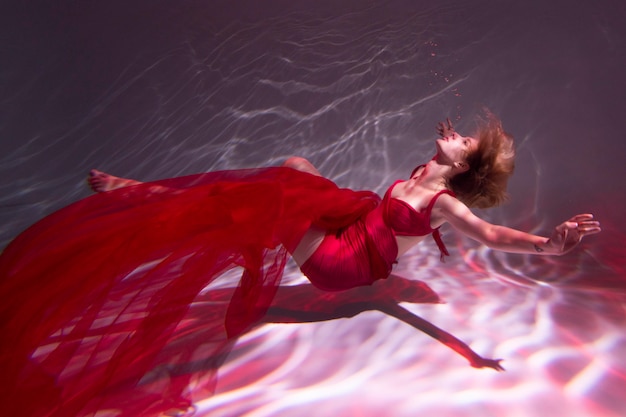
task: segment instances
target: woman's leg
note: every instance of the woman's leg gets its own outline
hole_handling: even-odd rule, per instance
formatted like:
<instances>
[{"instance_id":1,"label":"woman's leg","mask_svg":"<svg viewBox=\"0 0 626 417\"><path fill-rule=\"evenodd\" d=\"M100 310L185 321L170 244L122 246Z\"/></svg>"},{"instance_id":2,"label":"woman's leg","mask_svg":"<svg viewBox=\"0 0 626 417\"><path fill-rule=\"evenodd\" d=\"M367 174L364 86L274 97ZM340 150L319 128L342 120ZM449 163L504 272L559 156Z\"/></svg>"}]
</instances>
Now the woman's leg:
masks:
<instances>
[{"instance_id":1,"label":"woman's leg","mask_svg":"<svg viewBox=\"0 0 626 417\"><path fill-rule=\"evenodd\" d=\"M302 266L313 254L320 246L326 235L326 230L311 227L305 234L291 255L298 266Z\"/></svg>"},{"instance_id":2,"label":"woman's leg","mask_svg":"<svg viewBox=\"0 0 626 417\"><path fill-rule=\"evenodd\" d=\"M142 182L131 179L117 177L95 169L90 171L87 181L93 191L101 193L128 186L141 184ZM325 230L312 227L307 231L299 244L292 254L296 263L300 266L315 252L322 242L326 233ZM283 166L312 174L317 176L321 176L320 172L307 159L300 157L289 157L283 164Z\"/></svg>"},{"instance_id":3,"label":"woman's leg","mask_svg":"<svg viewBox=\"0 0 626 417\"><path fill-rule=\"evenodd\" d=\"M322 176L320 172L316 168L316 167L305 158L293 156L288 158L283 164L283 166L292 168L300 171L309 173L318 176Z\"/></svg>"},{"instance_id":4,"label":"woman's leg","mask_svg":"<svg viewBox=\"0 0 626 417\"><path fill-rule=\"evenodd\" d=\"M133 185L141 184L142 182L131 179L128 179L114 176L98 170L92 169L89 174L87 181L91 189L95 192L104 192ZM295 156L287 159L283 164L283 166L292 168L300 171L309 173L317 176L321 176L320 172L316 169L314 165L304 158Z\"/></svg>"},{"instance_id":5,"label":"woman's leg","mask_svg":"<svg viewBox=\"0 0 626 417\"><path fill-rule=\"evenodd\" d=\"M312 227L306 233L292 254L294 260L300 267L304 264L318 248L322 242L326 234L325 230ZM316 169L314 165L304 158L295 156L287 159L283 164L283 166L291 168L318 176L322 176L320 172Z\"/></svg>"}]
</instances>

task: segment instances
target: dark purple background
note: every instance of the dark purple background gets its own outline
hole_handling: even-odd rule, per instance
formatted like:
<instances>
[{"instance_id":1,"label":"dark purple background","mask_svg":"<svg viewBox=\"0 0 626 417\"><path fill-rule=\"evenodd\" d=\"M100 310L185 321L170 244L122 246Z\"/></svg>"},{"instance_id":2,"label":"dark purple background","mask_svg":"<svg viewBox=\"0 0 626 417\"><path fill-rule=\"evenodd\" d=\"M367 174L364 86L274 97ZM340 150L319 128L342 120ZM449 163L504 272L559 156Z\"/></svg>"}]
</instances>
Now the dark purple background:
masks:
<instances>
[{"instance_id":1,"label":"dark purple background","mask_svg":"<svg viewBox=\"0 0 626 417\"><path fill-rule=\"evenodd\" d=\"M591 304L585 306L602 320L608 317L597 305L608 306L615 334L624 334L624 293L626 178L626 140L621 123L625 112L626 4L620 0L584 1L399 1L79 1L3 4L0 8L0 237L2 246L30 224L54 210L90 194L83 181L92 166L120 175L146 180L202 171L279 164L287 155L305 155L342 186L383 191L394 179L403 177L434 153L434 125L446 116L454 119L460 131L471 133L473 116L485 105L502 118L506 129L516 137L518 149L516 174L510 185L511 201L507 206L479 214L490 220L539 233L548 233L554 225L579 212L592 212L603 223L604 232L587 240L579 251L553 261L495 254L457 236L456 260L445 269L457 282L467 275L464 268L502 274L511 281L527 285L529 278L559 284ZM615 393L626 390L623 336L621 353L607 353L607 374L614 377L591 402L603 416L617 415L626 409ZM572 399L567 387L580 375L555 366L564 395L558 402ZM558 312L576 329L578 313L574 303ZM420 261L428 252L409 257L405 265ZM533 384L535 373L519 384ZM537 325L531 319L526 330L533 332ZM484 289L486 298L500 296ZM355 319L351 327L363 325Z\"/></svg>"}]
</instances>

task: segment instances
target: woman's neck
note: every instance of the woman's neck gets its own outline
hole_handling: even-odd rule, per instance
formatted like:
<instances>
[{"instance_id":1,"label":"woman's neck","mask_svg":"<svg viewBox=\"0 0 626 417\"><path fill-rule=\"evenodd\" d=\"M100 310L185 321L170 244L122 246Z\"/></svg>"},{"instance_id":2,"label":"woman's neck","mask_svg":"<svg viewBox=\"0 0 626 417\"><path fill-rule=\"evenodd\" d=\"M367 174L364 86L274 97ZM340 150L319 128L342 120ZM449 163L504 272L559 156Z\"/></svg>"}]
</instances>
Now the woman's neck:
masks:
<instances>
[{"instance_id":1,"label":"woman's neck","mask_svg":"<svg viewBox=\"0 0 626 417\"><path fill-rule=\"evenodd\" d=\"M437 192L447 188L448 179L451 178L453 169L448 165L438 163L437 159L433 159L425 165L424 169L419 176L415 178L419 182L420 186Z\"/></svg>"}]
</instances>

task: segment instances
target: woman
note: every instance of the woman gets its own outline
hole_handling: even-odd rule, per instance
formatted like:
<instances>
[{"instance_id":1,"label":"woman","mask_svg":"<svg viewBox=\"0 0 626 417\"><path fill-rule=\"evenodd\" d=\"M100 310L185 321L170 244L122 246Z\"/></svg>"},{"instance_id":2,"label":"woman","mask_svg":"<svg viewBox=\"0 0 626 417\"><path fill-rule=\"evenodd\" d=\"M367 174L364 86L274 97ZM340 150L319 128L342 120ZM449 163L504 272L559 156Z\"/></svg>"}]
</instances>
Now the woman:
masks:
<instances>
[{"instance_id":1,"label":"woman","mask_svg":"<svg viewBox=\"0 0 626 417\"><path fill-rule=\"evenodd\" d=\"M0 392L0 401L11 415L45 416L88 415L99 412L115 415L154 415L169 409L184 409L192 403L192 393L199 387L211 392L212 376L235 339L261 319L273 299L289 252L313 284L325 290L340 290L369 284L388 277L397 257L432 233L445 254L437 229L446 222L469 236L495 248L522 253L561 254L571 250L584 236L601 230L591 215L579 215L558 226L549 239L490 224L475 217L466 206L489 207L501 202L513 164L512 142L492 116L475 138L459 136L448 122L438 127L437 155L427 164L416 169L409 180L396 182L381 199L374 193L341 189L321 176L310 163L300 158L290 158L285 167L217 172L146 183L128 180L93 171L88 182L98 193L46 217L16 238L0 256L0 333L7 336L0 346L0 363L5 380L16 382ZM243 267L239 284L226 303L211 298L206 286L232 267ZM209 309L214 320L200 323L210 337L200 337L192 330L193 308ZM203 306L194 304L203 293Z\"/></svg>"},{"instance_id":2,"label":"woman","mask_svg":"<svg viewBox=\"0 0 626 417\"><path fill-rule=\"evenodd\" d=\"M415 169L408 181L398 181L390 187L380 205L360 221L338 231L311 227L291 255L313 284L324 290L340 290L371 283L375 280L387 277L395 260L409 249L424 239L426 235L432 233L443 255L448 254L441 240L438 229L444 223L450 223L455 229L493 249L509 252L548 255L561 255L573 249L583 237L600 231L599 223L589 214L577 215L556 227L550 238L533 235L502 226L495 226L475 216L468 207L488 208L498 205L506 199L507 180L513 171L514 163L513 139L503 131L500 121L488 114L488 119L481 127L476 138L462 136L455 131L449 119L438 126L437 154L430 162ZM98 171L91 171L88 181L94 191L101 192L141 183L137 181L114 177ZM283 165L316 176L322 176L308 160L299 157L291 157Z\"/></svg>"}]
</instances>

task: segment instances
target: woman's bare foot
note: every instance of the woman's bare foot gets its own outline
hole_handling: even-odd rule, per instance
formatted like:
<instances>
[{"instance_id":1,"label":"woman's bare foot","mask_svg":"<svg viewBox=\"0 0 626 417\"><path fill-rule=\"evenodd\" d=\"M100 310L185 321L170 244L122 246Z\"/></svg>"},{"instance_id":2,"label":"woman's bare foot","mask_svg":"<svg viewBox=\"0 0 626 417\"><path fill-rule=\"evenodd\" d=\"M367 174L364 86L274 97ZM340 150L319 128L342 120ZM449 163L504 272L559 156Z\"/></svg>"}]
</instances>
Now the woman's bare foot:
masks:
<instances>
[{"instance_id":1,"label":"woman's bare foot","mask_svg":"<svg viewBox=\"0 0 626 417\"><path fill-rule=\"evenodd\" d=\"M98 170L92 169L89 174L87 181L91 189L95 192L101 193L136 184L140 184L140 182L135 180L116 177Z\"/></svg>"}]
</instances>

